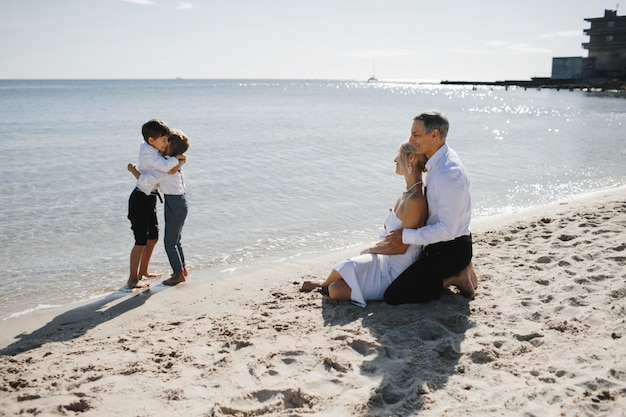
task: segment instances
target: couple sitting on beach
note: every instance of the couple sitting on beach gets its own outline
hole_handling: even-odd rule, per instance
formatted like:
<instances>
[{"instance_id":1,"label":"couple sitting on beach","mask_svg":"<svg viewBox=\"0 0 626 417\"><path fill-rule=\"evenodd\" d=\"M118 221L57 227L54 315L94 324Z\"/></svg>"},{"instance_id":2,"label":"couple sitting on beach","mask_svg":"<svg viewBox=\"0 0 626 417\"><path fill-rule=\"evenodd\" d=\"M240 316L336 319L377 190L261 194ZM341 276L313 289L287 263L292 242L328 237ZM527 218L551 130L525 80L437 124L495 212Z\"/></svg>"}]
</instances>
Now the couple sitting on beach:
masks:
<instances>
[{"instance_id":1,"label":"couple sitting on beach","mask_svg":"<svg viewBox=\"0 0 626 417\"><path fill-rule=\"evenodd\" d=\"M310 291L316 288L327 289L330 299L350 301L364 308L367 300L382 300L392 305L423 302L438 299L446 287L455 286L465 297L474 298L477 280L472 267L472 241L469 227L471 218L471 203L467 173L457 154L445 143L450 123L443 114L436 112L425 112L414 118L409 141L402 143L396 158L396 174L404 176L406 183L406 189L399 198L384 223L385 228L383 239L372 247L364 250L359 256L345 260L334 267L325 282L305 281L300 291ZM421 179L423 172L427 172L426 180Z\"/></svg>"}]
</instances>

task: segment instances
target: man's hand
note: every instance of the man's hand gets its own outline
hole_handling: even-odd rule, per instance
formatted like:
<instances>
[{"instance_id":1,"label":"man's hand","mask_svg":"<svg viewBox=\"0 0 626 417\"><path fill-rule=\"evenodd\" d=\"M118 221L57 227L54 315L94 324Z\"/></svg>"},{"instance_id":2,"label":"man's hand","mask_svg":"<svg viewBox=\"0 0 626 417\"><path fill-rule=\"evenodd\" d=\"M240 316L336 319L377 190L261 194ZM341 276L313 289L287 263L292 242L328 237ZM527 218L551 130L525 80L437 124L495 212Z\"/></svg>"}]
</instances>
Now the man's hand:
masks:
<instances>
[{"instance_id":1,"label":"man's hand","mask_svg":"<svg viewBox=\"0 0 626 417\"><path fill-rule=\"evenodd\" d=\"M402 229L398 229L400 230L395 230L386 235L385 238L386 245L390 250L395 251L399 249L404 246L402 242Z\"/></svg>"},{"instance_id":2,"label":"man's hand","mask_svg":"<svg viewBox=\"0 0 626 417\"><path fill-rule=\"evenodd\" d=\"M383 254L386 246L386 242L384 240L379 242L378 242L372 247L365 249L363 249L360 253L361 255L370 253L373 254Z\"/></svg>"}]
</instances>

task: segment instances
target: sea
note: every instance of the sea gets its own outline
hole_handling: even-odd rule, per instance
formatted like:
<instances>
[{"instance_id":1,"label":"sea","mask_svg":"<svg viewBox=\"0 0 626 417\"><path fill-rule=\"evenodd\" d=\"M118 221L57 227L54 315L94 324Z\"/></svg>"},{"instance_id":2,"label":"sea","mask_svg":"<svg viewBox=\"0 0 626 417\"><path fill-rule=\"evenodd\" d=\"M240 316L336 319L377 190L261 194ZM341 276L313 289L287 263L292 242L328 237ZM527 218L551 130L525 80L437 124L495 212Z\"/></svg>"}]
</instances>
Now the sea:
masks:
<instances>
[{"instance_id":1,"label":"sea","mask_svg":"<svg viewBox=\"0 0 626 417\"><path fill-rule=\"evenodd\" d=\"M618 93L477 86L457 86L423 82L369 82L347 80L0 80L0 319L10 319L39 310L123 292L128 275L130 251L134 242L127 215L128 197L136 184L126 165L136 161L141 141L141 125L154 117L186 132L191 142L183 172L188 194L189 213L181 239L192 281L196 272L216 280L274 264L361 246L375 241L387 212L404 188L404 179L396 175L394 161L400 142L408 140L413 117L424 110L440 110L449 118L451 126L447 142L460 156L470 174L474 220L501 215L594 191L626 184L626 95ZM171 271L160 239L152 258L151 271L168 275ZM158 204L158 215L162 223L162 204Z\"/></svg>"}]
</instances>

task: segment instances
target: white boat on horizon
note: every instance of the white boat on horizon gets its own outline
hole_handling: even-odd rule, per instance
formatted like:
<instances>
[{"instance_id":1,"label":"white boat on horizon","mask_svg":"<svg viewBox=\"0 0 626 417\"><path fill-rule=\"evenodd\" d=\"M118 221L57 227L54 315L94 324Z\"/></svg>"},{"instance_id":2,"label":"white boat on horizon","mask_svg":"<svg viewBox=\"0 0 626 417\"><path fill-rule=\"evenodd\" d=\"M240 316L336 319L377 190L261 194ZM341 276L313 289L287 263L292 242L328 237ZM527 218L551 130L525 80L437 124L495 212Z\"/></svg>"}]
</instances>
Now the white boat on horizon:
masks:
<instances>
[{"instance_id":1,"label":"white boat on horizon","mask_svg":"<svg viewBox=\"0 0 626 417\"><path fill-rule=\"evenodd\" d=\"M372 75L368 78L367 82L370 83L374 82L378 82L378 80L375 75L375 60L373 57L372 62Z\"/></svg>"}]
</instances>

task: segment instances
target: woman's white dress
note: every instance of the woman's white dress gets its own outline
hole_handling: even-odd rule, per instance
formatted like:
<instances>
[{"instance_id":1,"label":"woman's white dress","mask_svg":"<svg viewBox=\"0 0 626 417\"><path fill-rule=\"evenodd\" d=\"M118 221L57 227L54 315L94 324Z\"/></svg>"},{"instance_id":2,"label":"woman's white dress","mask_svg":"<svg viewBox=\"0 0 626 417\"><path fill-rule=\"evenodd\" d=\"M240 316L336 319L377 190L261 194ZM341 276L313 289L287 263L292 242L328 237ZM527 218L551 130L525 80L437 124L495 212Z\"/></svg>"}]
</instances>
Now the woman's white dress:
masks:
<instances>
[{"instance_id":1,"label":"woman's white dress","mask_svg":"<svg viewBox=\"0 0 626 417\"><path fill-rule=\"evenodd\" d=\"M351 288L351 299L353 303L361 307L366 307L366 300L382 300L386 290L391 283L418 258L421 252L421 245L409 245L405 253L396 255L363 254L346 260L336 265L333 269L337 271ZM389 231L400 229L403 222L391 210L385 222L385 229L381 233L381 239Z\"/></svg>"}]
</instances>

